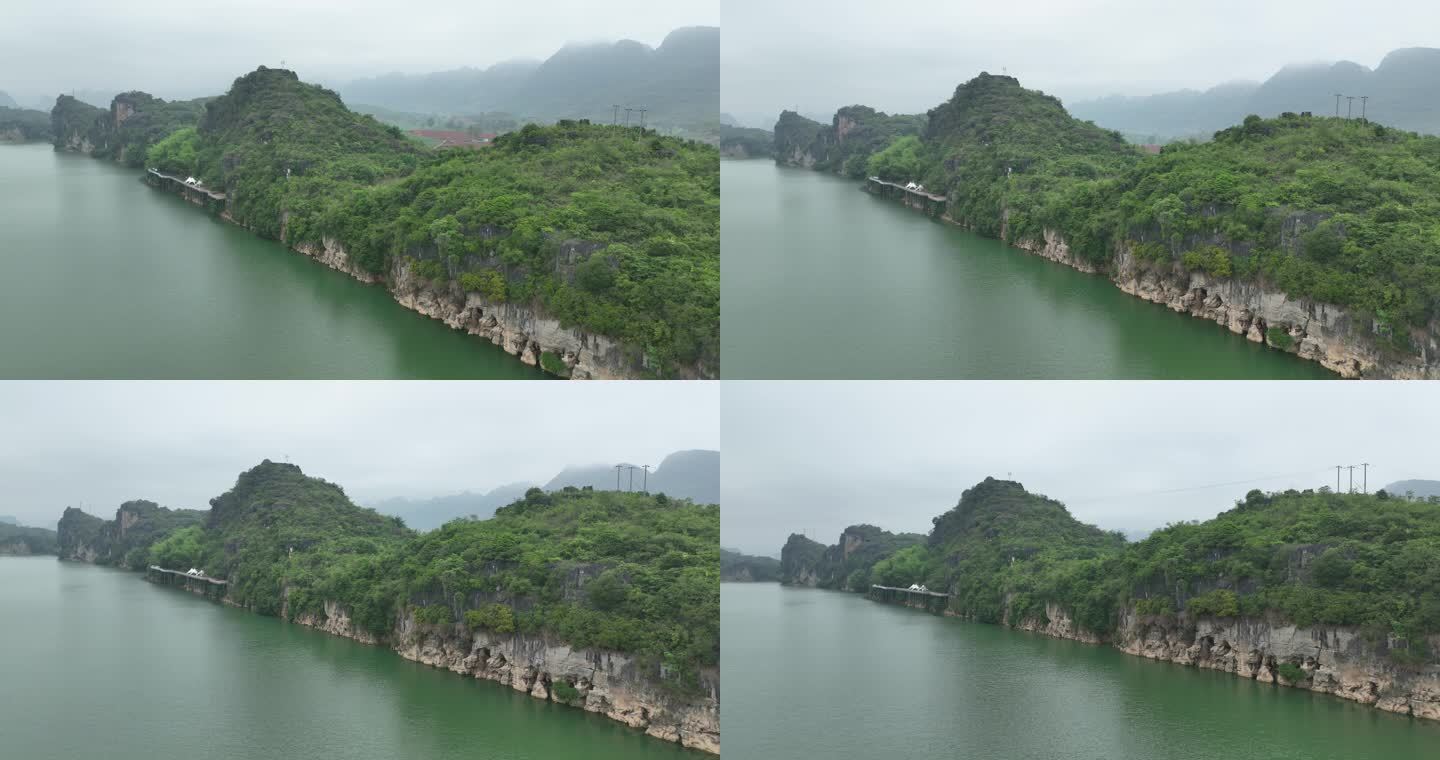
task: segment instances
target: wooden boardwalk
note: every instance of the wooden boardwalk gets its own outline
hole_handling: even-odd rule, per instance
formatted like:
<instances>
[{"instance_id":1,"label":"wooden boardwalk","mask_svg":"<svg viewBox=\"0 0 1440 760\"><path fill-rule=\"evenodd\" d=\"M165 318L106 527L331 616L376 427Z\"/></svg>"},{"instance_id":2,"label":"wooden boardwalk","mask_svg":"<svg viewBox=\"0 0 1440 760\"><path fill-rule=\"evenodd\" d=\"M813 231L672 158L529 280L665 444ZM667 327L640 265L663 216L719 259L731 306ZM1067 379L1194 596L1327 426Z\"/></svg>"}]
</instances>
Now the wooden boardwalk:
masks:
<instances>
[{"instance_id":1,"label":"wooden boardwalk","mask_svg":"<svg viewBox=\"0 0 1440 760\"><path fill-rule=\"evenodd\" d=\"M868 181L875 184L895 188L904 192L924 197L932 201L939 202L946 202L946 196L910 189L900 184L883 180L877 177L869 177Z\"/></svg>"},{"instance_id":2,"label":"wooden boardwalk","mask_svg":"<svg viewBox=\"0 0 1440 760\"><path fill-rule=\"evenodd\" d=\"M171 181L176 183L186 190L193 190L203 194L215 200L224 201L226 198L226 194L222 192L214 191L204 187L186 183L184 178L159 172L157 169L147 169L148 173L158 178Z\"/></svg>"}]
</instances>

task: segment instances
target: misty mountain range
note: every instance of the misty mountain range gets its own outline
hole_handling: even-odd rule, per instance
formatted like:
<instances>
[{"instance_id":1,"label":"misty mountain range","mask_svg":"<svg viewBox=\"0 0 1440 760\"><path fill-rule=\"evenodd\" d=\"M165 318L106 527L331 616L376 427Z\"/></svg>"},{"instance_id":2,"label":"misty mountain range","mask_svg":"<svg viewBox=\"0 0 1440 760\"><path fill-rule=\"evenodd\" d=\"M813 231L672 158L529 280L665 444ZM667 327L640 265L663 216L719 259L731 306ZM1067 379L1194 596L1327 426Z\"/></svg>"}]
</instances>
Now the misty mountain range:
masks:
<instances>
[{"instance_id":1,"label":"misty mountain range","mask_svg":"<svg viewBox=\"0 0 1440 760\"><path fill-rule=\"evenodd\" d=\"M1363 109L1370 120L1389 126L1430 134L1440 133L1440 48L1407 48L1390 52L1374 70L1348 60L1330 64L1288 65L1264 82L1230 82L1203 91L1187 90L1148 96L1113 96L1070 104L1071 115L1135 136L1153 135L1158 138L1209 137L1211 133L1239 123L1250 113L1270 118L1286 111L1335 115L1336 93L1355 97L1354 101L1339 100L1339 112L1343 117L1349 107L1358 118ZM1363 105L1359 96L1370 96Z\"/></svg>"},{"instance_id":2,"label":"misty mountain range","mask_svg":"<svg viewBox=\"0 0 1440 760\"><path fill-rule=\"evenodd\" d=\"M520 482L505 485L483 493L466 492L427 499L392 498L365 504L381 513L401 517L409 527L419 530L432 530L455 518L473 515L482 519L490 517L496 509L522 497L528 489L537 486L547 491L557 491L567 486L582 487L589 486L599 490L614 490L616 482L615 465L568 466L544 484ZM664 493L668 496L690 499L698 503L719 503L720 452L711 450L690 450L670 453L648 475L648 490L652 493ZM621 471L621 490L631 490L630 473ZM633 490L641 490L642 471L634 472Z\"/></svg>"},{"instance_id":3,"label":"misty mountain range","mask_svg":"<svg viewBox=\"0 0 1440 760\"><path fill-rule=\"evenodd\" d=\"M683 129L693 131L718 127L720 29L713 27L690 27L672 31L657 49L629 39L613 43L569 44L544 61L510 61L482 69L466 68L420 75L394 74L339 84L335 88L350 107L371 106L412 113L470 114L501 111L526 119L548 121L567 118L611 122L618 103L622 122L626 107L646 108L645 123L662 130ZM641 115L636 111L631 118L638 123Z\"/></svg>"}]
</instances>

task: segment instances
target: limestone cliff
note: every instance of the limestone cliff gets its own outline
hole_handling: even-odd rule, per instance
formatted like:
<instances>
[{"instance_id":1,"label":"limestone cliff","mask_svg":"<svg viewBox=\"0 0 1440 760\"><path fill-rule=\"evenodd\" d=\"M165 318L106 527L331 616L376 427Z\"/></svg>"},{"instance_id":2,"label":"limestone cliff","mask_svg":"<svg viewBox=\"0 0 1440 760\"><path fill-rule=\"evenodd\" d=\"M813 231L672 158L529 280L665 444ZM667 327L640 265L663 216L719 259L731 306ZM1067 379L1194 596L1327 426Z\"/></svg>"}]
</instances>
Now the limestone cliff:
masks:
<instances>
[{"instance_id":1,"label":"limestone cliff","mask_svg":"<svg viewBox=\"0 0 1440 760\"><path fill-rule=\"evenodd\" d=\"M175 530L200 523L208 513L200 510L169 509L148 501L138 500L123 503L117 510L115 518L108 521L88 514L77 508L67 508L57 526L58 553L61 559L125 567L138 570L147 566L149 547Z\"/></svg>"},{"instance_id":2,"label":"limestone cliff","mask_svg":"<svg viewBox=\"0 0 1440 760\"><path fill-rule=\"evenodd\" d=\"M1386 345L1375 322L1364 320L1336 305L1293 297L1263 282L1214 277L1200 271L1187 271L1177 262L1165 265L1138 260L1130 250L1120 249L1103 267L1074 253L1060 230L1045 230L1041 239L1008 239L1002 222L1001 239L1024 251L1087 273L1105 275L1123 292L1195 317L1210 320L1251 341L1313 361L1346 378L1440 379L1440 323L1431 323L1427 329L1412 331L1408 337L1414 352L1402 352ZM969 228L946 213L935 213L912 199L879 192L950 223Z\"/></svg>"},{"instance_id":3,"label":"limestone cliff","mask_svg":"<svg viewBox=\"0 0 1440 760\"><path fill-rule=\"evenodd\" d=\"M1352 626L1300 627L1279 619L1222 618L1202 617L1192 620L1184 616L1140 616L1132 610L1122 614L1118 629L1107 638L1079 627L1066 610L1054 604L1047 605L1047 619L1017 621L1016 628L1089 643L1109 643L1128 654L1232 674L1239 677L1334 695L1391 712L1440 720L1440 665L1400 666L1386 655L1393 641L1370 641ZM1429 647L1440 646L1440 637L1431 637Z\"/></svg>"},{"instance_id":4,"label":"limestone cliff","mask_svg":"<svg viewBox=\"0 0 1440 760\"><path fill-rule=\"evenodd\" d=\"M597 649L573 649L561 641L538 636L465 630L461 627L420 625L408 614L383 641L351 623L349 612L334 602L326 603L324 615L302 614L294 622L369 644L385 644L407 659L476 678L495 681L535 697L594 712L644 731L650 736L719 755L719 671L713 667L701 673L699 694L680 694L662 684L658 665L646 663L631 654Z\"/></svg>"},{"instance_id":5,"label":"limestone cliff","mask_svg":"<svg viewBox=\"0 0 1440 760\"><path fill-rule=\"evenodd\" d=\"M564 325L530 305L487 301L480 293L466 292L455 280L426 278L417 272L414 260L397 257L385 277L371 274L352 261L343 244L327 237L321 245L301 244L294 249L331 268L347 273L361 282L383 285L402 306L441 321L449 326L486 339L528 364L572 379L623 379L646 375L647 368L644 356L609 338Z\"/></svg>"},{"instance_id":6,"label":"limestone cliff","mask_svg":"<svg viewBox=\"0 0 1440 760\"><path fill-rule=\"evenodd\" d=\"M455 277L430 278L417 271L417 260L405 257L393 258L389 271L383 274L370 273L353 260L341 241L327 237L319 243L288 244L291 248L332 269L346 273L362 283L383 285L399 305L440 321L453 328L490 341L527 364L555 375L575 379L627 379L652 376L653 372L643 352L611 338L566 325L534 305L489 301L482 294L464 290ZM151 186L179 194L200 206L220 210L215 202L173 183L150 181ZM594 244L569 240L560 246L560 256L574 260L581 253L593 252ZM700 365L680 368L682 379L706 378L714 373ZM222 218L234 222L228 211L219 211Z\"/></svg>"}]
</instances>

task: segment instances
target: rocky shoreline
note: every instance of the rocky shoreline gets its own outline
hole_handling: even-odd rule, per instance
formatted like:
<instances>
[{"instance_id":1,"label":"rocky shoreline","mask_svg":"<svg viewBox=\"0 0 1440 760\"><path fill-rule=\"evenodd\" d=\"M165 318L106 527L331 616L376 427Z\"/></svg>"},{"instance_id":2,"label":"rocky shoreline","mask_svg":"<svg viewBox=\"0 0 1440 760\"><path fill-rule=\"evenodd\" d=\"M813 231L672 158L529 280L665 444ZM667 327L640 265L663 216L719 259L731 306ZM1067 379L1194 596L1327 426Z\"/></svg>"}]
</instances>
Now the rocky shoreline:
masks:
<instances>
[{"instance_id":1,"label":"rocky shoreline","mask_svg":"<svg viewBox=\"0 0 1440 760\"><path fill-rule=\"evenodd\" d=\"M719 671L712 668L701 674L702 696L680 697L646 676L652 671L631 654L596 649L574 649L564 643L539 636L462 630L459 626L420 626L408 614L385 641L355 626L343 606L327 601L323 615L307 613L296 616L293 622L363 643L388 646L403 658L467 676L494 681L534 697L600 714L662 740L716 755L720 754L719 723Z\"/></svg>"},{"instance_id":2,"label":"rocky shoreline","mask_svg":"<svg viewBox=\"0 0 1440 760\"><path fill-rule=\"evenodd\" d=\"M1339 306L1301 299L1296 301L1280 291L1267 289L1263 284L1211 277L1203 272L1187 272L1177 263L1166 266L1139 261L1129 250L1119 251L1112 267L1104 271L1073 253L1059 230L1044 230L1041 240L1011 240L1002 224L1001 240L1016 248L1088 274L1103 274L1123 292L1191 316L1209 320L1251 341L1318 363L1344 378L1440 379L1440 323L1408 336L1420 353L1402 357L1381 349L1370 336L1375 326L1363 322ZM944 213L931 213L904 198L890 198L949 224L968 229L968 225ZM866 191L888 198L891 194L873 192L867 183Z\"/></svg>"},{"instance_id":3,"label":"rocky shoreline","mask_svg":"<svg viewBox=\"0 0 1440 760\"><path fill-rule=\"evenodd\" d=\"M1423 719L1440 720L1440 666L1429 664L1412 667L1397 665L1385 653L1394 642L1375 643L1365 638L1356 628L1344 626L1297 626L1283 620L1170 616L1140 616L1132 610L1122 613L1116 633L1106 636L1085 629L1061 606L1047 602L1044 618L1006 619L1000 624L1014 629L1096 645L1108 645L1130 655L1204 669L1220 671L1260 682L1329 694L1387 711ZM1440 635L1427 642L1433 651L1440 646Z\"/></svg>"},{"instance_id":4,"label":"rocky shoreline","mask_svg":"<svg viewBox=\"0 0 1440 760\"><path fill-rule=\"evenodd\" d=\"M330 237L317 244L284 245L336 271L340 271L365 284L382 285L401 306L493 343L524 363L560 377L575 379L631 379L649 376L643 353L609 338L562 325L560 321L526 305L489 302L479 294L465 291L455 280L433 281L417 275L409 259L397 258L385 276L374 275L355 264L341 242ZM163 191L170 191L201 207L209 207L206 201L180 189L168 190L147 177L146 184ZM227 211L220 210L219 217L239 225Z\"/></svg>"}]
</instances>

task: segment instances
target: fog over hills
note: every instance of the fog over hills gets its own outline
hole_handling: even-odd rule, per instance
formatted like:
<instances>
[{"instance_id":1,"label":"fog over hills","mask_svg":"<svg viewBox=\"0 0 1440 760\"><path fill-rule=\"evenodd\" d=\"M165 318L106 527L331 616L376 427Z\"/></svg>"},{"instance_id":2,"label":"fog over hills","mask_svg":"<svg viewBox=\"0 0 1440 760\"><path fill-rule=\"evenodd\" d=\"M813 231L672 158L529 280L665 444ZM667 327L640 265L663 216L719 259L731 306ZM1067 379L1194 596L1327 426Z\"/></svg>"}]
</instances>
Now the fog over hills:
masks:
<instances>
[{"instance_id":1,"label":"fog over hills","mask_svg":"<svg viewBox=\"0 0 1440 760\"><path fill-rule=\"evenodd\" d=\"M381 513L400 516L410 528L432 530L453 519L472 516L482 519L490 517L497 509L521 498L528 489L538 486L549 492L571 486L579 488L590 487L600 490L615 490L616 470L614 464L567 466L544 485L520 481L483 492L464 492L426 499L389 498L365 504ZM648 489L652 493L663 493L674 497L691 499L698 503L719 503L719 452L711 450L690 450L671 453L650 471ZM621 490L631 490L630 474L622 471ZM642 474L638 469L634 474L633 490L641 490Z\"/></svg>"},{"instance_id":2,"label":"fog over hills","mask_svg":"<svg viewBox=\"0 0 1440 760\"><path fill-rule=\"evenodd\" d=\"M1392 50L1374 70L1352 61L1287 65L1264 82L1229 82L1203 91L1186 90L1147 96L1114 96L1071 103L1070 112L1080 118L1092 120L1102 126L1139 136L1152 135L1162 138L1195 136L1208 137L1210 133L1238 123L1249 113L1269 117L1288 111L1335 115L1337 93L1356 98L1352 101L1340 98L1339 113L1360 116L1363 110L1371 121L1422 133L1440 133L1440 48L1416 48Z\"/></svg>"},{"instance_id":3,"label":"fog over hills","mask_svg":"<svg viewBox=\"0 0 1440 760\"><path fill-rule=\"evenodd\" d=\"M716 27L689 27L673 30L657 48L630 39L611 43L570 43L543 61L515 60L484 68L464 68L427 74L394 74L348 82L335 86L347 103L417 113L472 114L499 111L530 119L547 121L568 118L608 122L616 117L615 105L620 106L619 117L623 122L626 108L645 108L645 124L664 130L718 126L720 30ZM630 117L637 123L641 117L637 110Z\"/></svg>"}]
</instances>

